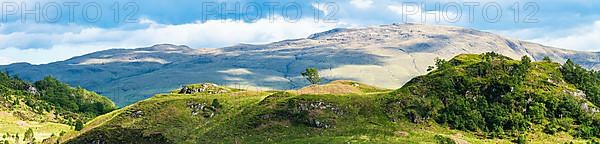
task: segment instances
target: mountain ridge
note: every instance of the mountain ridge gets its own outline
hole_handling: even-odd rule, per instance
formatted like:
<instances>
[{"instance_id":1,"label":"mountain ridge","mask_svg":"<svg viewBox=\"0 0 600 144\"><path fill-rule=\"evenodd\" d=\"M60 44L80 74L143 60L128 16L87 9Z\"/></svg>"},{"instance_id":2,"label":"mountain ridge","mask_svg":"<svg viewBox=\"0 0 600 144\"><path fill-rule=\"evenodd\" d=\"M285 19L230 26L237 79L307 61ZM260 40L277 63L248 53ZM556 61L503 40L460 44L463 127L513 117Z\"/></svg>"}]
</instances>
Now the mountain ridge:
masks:
<instances>
[{"instance_id":1,"label":"mountain ridge","mask_svg":"<svg viewBox=\"0 0 600 144\"><path fill-rule=\"evenodd\" d=\"M364 83L384 88L398 88L413 77L426 73L427 67L434 64L434 58L448 59L463 53L475 53L496 52L517 59L526 54L538 61L547 56L558 62L562 62L571 59L589 69L600 69L600 52L581 52L544 46L539 44L507 38L487 32L452 26L417 24L393 24L360 28L340 28L314 34L309 37L257 45L241 44L229 47L192 49L186 46L181 46L164 44L146 48L128 49L114 49L96 52L58 62L42 65L31 65L17 64L0 66L0 70L16 74L29 81L39 80L46 75L52 75L72 85L79 85L110 97L121 106L144 99L156 93L165 92L188 83L212 82L224 85L265 89L297 89L307 84L299 74L307 67L317 67L326 82L343 79L355 80Z\"/></svg>"}]
</instances>

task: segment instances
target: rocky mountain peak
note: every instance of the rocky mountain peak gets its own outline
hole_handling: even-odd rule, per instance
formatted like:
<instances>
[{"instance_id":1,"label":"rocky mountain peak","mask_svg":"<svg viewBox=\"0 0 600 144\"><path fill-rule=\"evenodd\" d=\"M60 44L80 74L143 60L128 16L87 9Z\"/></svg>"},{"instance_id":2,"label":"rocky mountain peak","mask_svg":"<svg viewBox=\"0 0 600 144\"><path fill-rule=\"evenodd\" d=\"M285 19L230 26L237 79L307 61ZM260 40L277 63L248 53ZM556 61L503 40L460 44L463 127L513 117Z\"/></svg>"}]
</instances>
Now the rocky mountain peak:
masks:
<instances>
[{"instance_id":1,"label":"rocky mountain peak","mask_svg":"<svg viewBox=\"0 0 600 144\"><path fill-rule=\"evenodd\" d=\"M169 51L178 51L191 50L193 49L189 47L184 45L180 45L166 44L158 44L148 48L146 49L150 50L155 51L160 51L164 52Z\"/></svg>"},{"instance_id":2,"label":"rocky mountain peak","mask_svg":"<svg viewBox=\"0 0 600 144\"><path fill-rule=\"evenodd\" d=\"M337 47L357 47L374 46L395 47L399 44L403 44L414 45L414 47L423 47L419 45L427 45L431 46L436 45L447 45L448 42L457 40L451 40L456 39L461 41L478 37L485 36L490 38L503 39L503 38L480 31L458 27L408 23L406 24L392 24L367 27L353 28L338 28L323 32L311 35L306 39L324 45L333 45Z\"/></svg>"},{"instance_id":3,"label":"rocky mountain peak","mask_svg":"<svg viewBox=\"0 0 600 144\"><path fill-rule=\"evenodd\" d=\"M330 36L344 32L351 30L352 29L340 28L337 28L323 32L313 34L308 37L308 39L311 39L316 40Z\"/></svg>"}]
</instances>

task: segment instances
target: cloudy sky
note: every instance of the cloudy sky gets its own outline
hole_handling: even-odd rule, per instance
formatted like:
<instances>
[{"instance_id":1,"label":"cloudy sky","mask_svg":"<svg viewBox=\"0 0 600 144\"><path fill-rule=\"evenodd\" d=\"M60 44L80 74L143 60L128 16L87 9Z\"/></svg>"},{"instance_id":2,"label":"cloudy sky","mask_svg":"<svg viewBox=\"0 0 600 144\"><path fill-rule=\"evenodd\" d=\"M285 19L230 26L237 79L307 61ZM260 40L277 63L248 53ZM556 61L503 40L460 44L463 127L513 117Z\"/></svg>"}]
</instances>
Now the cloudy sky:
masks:
<instances>
[{"instance_id":1,"label":"cloudy sky","mask_svg":"<svg viewBox=\"0 0 600 144\"><path fill-rule=\"evenodd\" d=\"M78 1L48 0L41 1L29 0L0 0L0 64L8 64L18 62L41 64L63 60L86 53L113 48L126 48L145 47L157 44L167 43L190 46L194 48L221 47L244 43L259 44L294 38L302 38L314 33L338 27L361 27L385 24L409 22L460 26L493 32L506 36L540 43L561 48L586 51L600 51L600 0L533 0L529 1L513 0L492 1L488 0L460 0L456 1L444 0L433 1L429 0L345 0L341 1L327 0L260 0L256 1L246 0L182 0L178 1L164 0L143 1L139 0L82 0Z\"/></svg>"}]
</instances>

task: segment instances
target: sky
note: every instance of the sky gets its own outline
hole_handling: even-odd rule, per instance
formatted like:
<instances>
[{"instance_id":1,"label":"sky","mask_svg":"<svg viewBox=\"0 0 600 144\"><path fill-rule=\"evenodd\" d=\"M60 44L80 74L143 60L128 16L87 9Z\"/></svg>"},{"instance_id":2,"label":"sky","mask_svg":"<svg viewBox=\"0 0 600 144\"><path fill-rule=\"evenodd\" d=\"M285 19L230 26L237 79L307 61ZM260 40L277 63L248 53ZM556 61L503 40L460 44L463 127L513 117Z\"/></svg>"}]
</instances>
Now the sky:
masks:
<instances>
[{"instance_id":1,"label":"sky","mask_svg":"<svg viewBox=\"0 0 600 144\"><path fill-rule=\"evenodd\" d=\"M492 1L488 0L437 0L339 0L207 0L80 0L76 1L54 0L0 0L0 65L22 62L42 64L65 60L75 56L113 48L135 48L167 43L179 45L185 45L195 48L212 48L230 46L242 43L261 44L288 39L305 38L311 34L339 27L364 27L404 22L460 26L497 33L509 37L561 48L584 51L600 51L600 0L533 0L529 1L515 0Z\"/></svg>"}]
</instances>

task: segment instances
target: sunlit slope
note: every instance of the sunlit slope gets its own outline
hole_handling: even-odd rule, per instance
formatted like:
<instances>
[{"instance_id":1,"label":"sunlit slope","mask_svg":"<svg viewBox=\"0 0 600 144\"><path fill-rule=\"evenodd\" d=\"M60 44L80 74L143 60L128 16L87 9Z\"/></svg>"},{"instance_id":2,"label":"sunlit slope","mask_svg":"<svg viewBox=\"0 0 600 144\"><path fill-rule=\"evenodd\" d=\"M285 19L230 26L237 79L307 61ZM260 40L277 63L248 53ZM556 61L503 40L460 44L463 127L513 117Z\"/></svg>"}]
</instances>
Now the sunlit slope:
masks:
<instances>
[{"instance_id":1,"label":"sunlit slope","mask_svg":"<svg viewBox=\"0 0 600 144\"><path fill-rule=\"evenodd\" d=\"M321 87L333 86L344 87L348 86L355 87L363 86L361 93L324 94L300 94L302 90L294 91L269 91L261 92L241 90L208 84L198 84L185 87L201 89L229 89L218 93L208 93L204 91L180 94L182 90L176 90L168 94L161 94L108 114L101 116L87 124L85 128L78 133L71 133L61 139L68 143L253 143L412 143L437 143L443 141L452 141L458 143L510 143L518 139L518 135L514 136L509 134L498 137L490 137L486 131L480 130L473 131L460 129L445 123L439 123L433 119L414 123L409 115L405 115L401 110L410 108L398 109L390 103L403 97L398 95L412 95L403 89L424 85L413 82L399 90L392 92L381 89L369 89L374 87L350 81L340 81L330 84L321 85ZM575 137L564 131L558 131L553 134L548 134L538 130L538 126L534 126L534 130L526 132L526 140L535 143L557 143L568 142L583 143L587 141ZM570 84L561 84L561 88L572 90L576 89ZM429 77L434 77L442 70L435 70ZM313 85L305 88L317 87Z\"/></svg>"}]
</instances>

